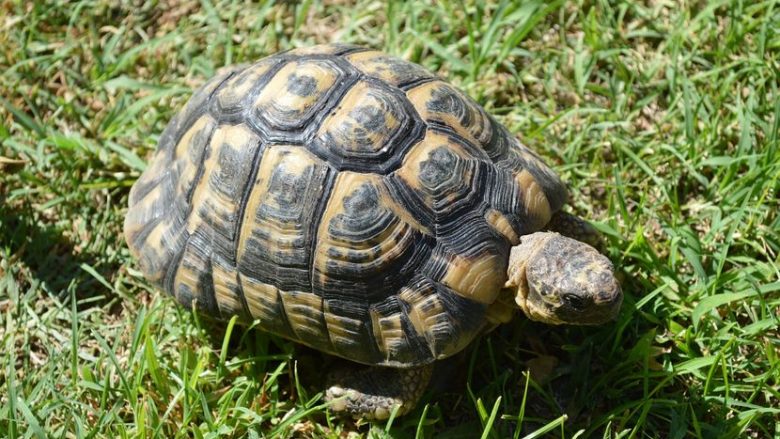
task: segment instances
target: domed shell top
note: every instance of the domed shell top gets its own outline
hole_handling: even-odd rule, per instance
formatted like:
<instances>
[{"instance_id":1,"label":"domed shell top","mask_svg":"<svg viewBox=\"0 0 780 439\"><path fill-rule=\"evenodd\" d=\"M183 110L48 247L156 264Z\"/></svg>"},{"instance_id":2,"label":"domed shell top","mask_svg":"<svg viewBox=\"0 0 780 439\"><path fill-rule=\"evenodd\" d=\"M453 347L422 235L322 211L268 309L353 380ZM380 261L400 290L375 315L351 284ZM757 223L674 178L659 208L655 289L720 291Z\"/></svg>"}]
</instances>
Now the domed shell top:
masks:
<instances>
[{"instance_id":1,"label":"domed shell top","mask_svg":"<svg viewBox=\"0 0 780 439\"><path fill-rule=\"evenodd\" d=\"M540 230L565 201L566 191L556 174L465 94L417 65L379 52L349 45L323 45L289 51L226 70L200 88L163 132L155 155L131 191L125 226L125 237L145 276L186 305L215 316L257 319L261 328L329 353L362 363L404 367L423 364L454 354L468 344L486 324L489 311L505 281L510 247L519 243L520 236Z\"/></svg>"}]
</instances>

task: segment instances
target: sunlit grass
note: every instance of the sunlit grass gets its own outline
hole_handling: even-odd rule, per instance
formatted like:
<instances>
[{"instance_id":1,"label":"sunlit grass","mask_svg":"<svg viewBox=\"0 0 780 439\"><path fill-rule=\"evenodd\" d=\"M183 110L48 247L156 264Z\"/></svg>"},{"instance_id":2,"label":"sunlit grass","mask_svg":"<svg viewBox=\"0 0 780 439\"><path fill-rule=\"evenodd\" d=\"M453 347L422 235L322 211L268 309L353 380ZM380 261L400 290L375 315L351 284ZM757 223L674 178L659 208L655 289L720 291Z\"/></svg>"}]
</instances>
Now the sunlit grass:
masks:
<instances>
[{"instance_id":1,"label":"sunlit grass","mask_svg":"<svg viewBox=\"0 0 780 439\"><path fill-rule=\"evenodd\" d=\"M238 1L119 2L97 0L76 2L0 2L0 143L0 206L0 436L5 437L444 437L777 437L780 414L780 295L778 193L780 186L780 98L778 94L780 7L774 1L653 2L411 2L343 1L246 4ZM570 185L572 210L592 220L608 239L607 252L618 268L627 300L617 323L595 328L552 328L519 319L494 331L444 367L447 379L410 415L373 426L335 419L326 414L321 397L323 356L254 330L206 320L184 311L143 281L122 240L121 229L129 188L140 173L165 124L189 97L191 90L226 64L251 60L295 46L336 40L373 46L426 65L465 90L545 158Z\"/></svg>"}]
</instances>

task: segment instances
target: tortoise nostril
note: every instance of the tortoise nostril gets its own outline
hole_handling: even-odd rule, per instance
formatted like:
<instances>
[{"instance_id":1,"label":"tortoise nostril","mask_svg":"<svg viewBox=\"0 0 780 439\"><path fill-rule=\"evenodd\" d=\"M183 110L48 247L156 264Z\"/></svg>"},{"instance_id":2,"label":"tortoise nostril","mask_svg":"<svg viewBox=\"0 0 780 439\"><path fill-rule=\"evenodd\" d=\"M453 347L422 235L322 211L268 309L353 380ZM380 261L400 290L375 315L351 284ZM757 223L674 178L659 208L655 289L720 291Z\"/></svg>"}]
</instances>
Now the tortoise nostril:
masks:
<instances>
[{"instance_id":1,"label":"tortoise nostril","mask_svg":"<svg viewBox=\"0 0 780 439\"><path fill-rule=\"evenodd\" d=\"M565 294L562 298L565 303L575 310L580 311L586 308L586 301L581 297L574 294Z\"/></svg>"}]
</instances>

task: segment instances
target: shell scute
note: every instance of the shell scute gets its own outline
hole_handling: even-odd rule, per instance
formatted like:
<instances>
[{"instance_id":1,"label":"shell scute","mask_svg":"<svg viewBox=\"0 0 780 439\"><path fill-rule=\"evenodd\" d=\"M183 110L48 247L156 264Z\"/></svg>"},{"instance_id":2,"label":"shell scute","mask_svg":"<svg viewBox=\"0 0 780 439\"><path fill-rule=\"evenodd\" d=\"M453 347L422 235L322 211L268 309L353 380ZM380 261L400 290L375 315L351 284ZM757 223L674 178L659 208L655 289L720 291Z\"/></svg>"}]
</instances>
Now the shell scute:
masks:
<instances>
[{"instance_id":1,"label":"shell scute","mask_svg":"<svg viewBox=\"0 0 780 439\"><path fill-rule=\"evenodd\" d=\"M472 209L483 201L486 175L485 165L461 143L447 134L429 129L424 139L409 150L401 167L390 176L391 184L397 192L397 196L421 214L425 223L435 230L438 237L442 225L457 218L461 211Z\"/></svg>"},{"instance_id":2,"label":"shell scute","mask_svg":"<svg viewBox=\"0 0 780 439\"><path fill-rule=\"evenodd\" d=\"M402 302L415 333L425 339L433 357L438 359L445 358L459 351L469 343L478 333L483 324L482 319L485 306L462 297L454 293L444 286L423 276L419 276L406 287L399 292L398 299Z\"/></svg>"},{"instance_id":3,"label":"shell scute","mask_svg":"<svg viewBox=\"0 0 780 439\"><path fill-rule=\"evenodd\" d=\"M206 233L202 230L198 230L194 234L190 234L181 254L181 258L172 276L171 294L184 306L190 309L195 306L199 309L209 313L218 313L214 295L214 287L211 263L211 247Z\"/></svg>"},{"instance_id":4,"label":"shell scute","mask_svg":"<svg viewBox=\"0 0 780 439\"><path fill-rule=\"evenodd\" d=\"M290 324L290 327L299 340L304 341L307 345L312 346L328 351L332 351L331 344L323 311L323 301L322 297L308 292L296 291L287 292L280 289L281 301L283 305L285 314Z\"/></svg>"},{"instance_id":5,"label":"shell scute","mask_svg":"<svg viewBox=\"0 0 780 439\"><path fill-rule=\"evenodd\" d=\"M263 283L273 284L284 290L306 290L310 288L309 268L311 263L311 249L316 231L312 227L318 220L315 215L322 188L328 184L332 171L326 164L306 150L300 147L284 145L273 145L266 149L259 164L256 176L247 199L241 228L237 242L237 258L240 271L245 275Z\"/></svg>"},{"instance_id":6,"label":"shell scute","mask_svg":"<svg viewBox=\"0 0 780 439\"><path fill-rule=\"evenodd\" d=\"M243 111L247 104L247 99L251 97L253 89L262 84L263 78L268 75L280 61L276 58L266 58L244 69L242 72L234 74L219 90L216 94L214 101L218 108L217 113L233 113Z\"/></svg>"},{"instance_id":7,"label":"shell scute","mask_svg":"<svg viewBox=\"0 0 780 439\"><path fill-rule=\"evenodd\" d=\"M520 198L526 201L526 210L515 212L518 216L531 215L540 217L539 221L543 226L548 221L551 214L561 208L567 201L568 193L564 184L560 179L543 161L539 156L516 139L512 138L512 146L501 160L496 162L496 166L500 169L509 171L520 190L524 192L525 196Z\"/></svg>"},{"instance_id":8,"label":"shell scute","mask_svg":"<svg viewBox=\"0 0 780 439\"><path fill-rule=\"evenodd\" d=\"M259 121L258 125L266 127L271 131L280 131L279 137L285 138L285 132L300 130L307 126L312 117L323 107L332 93L338 90L349 73L342 68L341 64L334 60L317 58L309 59L304 58L291 61L281 67L260 91L252 104L252 116Z\"/></svg>"},{"instance_id":9,"label":"shell scute","mask_svg":"<svg viewBox=\"0 0 780 439\"><path fill-rule=\"evenodd\" d=\"M423 333L419 332L414 328L409 312L409 305L400 299L398 294L387 297L383 301L370 305L369 313L375 346L379 353L380 358L393 364L415 365L428 363L434 360L433 352Z\"/></svg>"},{"instance_id":10,"label":"shell scute","mask_svg":"<svg viewBox=\"0 0 780 439\"><path fill-rule=\"evenodd\" d=\"M351 45L325 45L289 51L249 65L226 69L195 92L189 102L164 131L151 164L132 189L124 234L146 277L175 295L181 303L221 316L239 315L256 320L261 328L354 361L391 366L421 365L453 354L470 342L487 322L486 313L503 286L509 249L525 234L538 230L565 201L564 186L545 164L465 94L414 63Z\"/></svg>"},{"instance_id":11,"label":"shell scute","mask_svg":"<svg viewBox=\"0 0 780 439\"><path fill-rule=\"evenodd\" d=\"M360 81L349 89L333 110L322 122L310 147L317 155L335 164L339 170L347 170L382 173L400 163L406 149L422 133L423 124L408 107L402 93L370 81Z\"/></svg>"},{"instance_id":12,"label":"shell scute","mask_svg":"<svg viewBox=\"0 0 780 439\"><path fill-rule=\"evenodd\" d=\"M231 261L219 254L213 254L211 263L214 297L217 306L221 316L230 316L237 315L242 317L246 317L246 312L238 276L238 272L235 266Z\"/></svg>"},{"instance_id":13,"label":"shell scute","mask_svg":"<svg viewBox=\"0 0 780 439\"><path fill-rule=\"evenodd\" d=\"M480 106L469 97L450 85L442 81L435 81L426 83L407 91L407 95L417 111L426 122L450 128L460 135L476 145L485 145L491 140L492 132L492 125L489 117Z\"/></svg>"},{"instance_id":14,"label":"shell scute","mask_svg":"<svg viewBox=\"0 0 780 439\"><path fill-rule=\"evenodd\" d=\"M241 289L244 295L248 310L252 318L259 322L260 327L277 334L289 336L294 333L291 328L282 305L282 300L279 288L272 284L261 282L252 276L248 276L239 271L238 276Z\"/></svg>"},{"instance_id":15,"label":"shell scute","mask_svg":"<svg viewBox=\"0 0 780 439\"><path fill-rule=\"evenodd\" d=\"M379 51L362 51L344 56L357 70L366 75L380 80L398 87L418 81L434 79L434 75L426 69L418 65L394 56L391 56Z\"/></svg>"},{"instance_id":16,"label":"shell scute","mask_svg":"<svg viewBox=\"0 0 780 439\"><path fill-rule=\"evenodd\" d=\"M219 69L216 75L197 88L174 120L176 122L173 133L180 136L182 127L190 125L193 118L195 118L208 111L210 101L215 93L230 79L246 68L246 64L239 64Z\"/></svg>"},{"instance_id":17,"label":"shell scute","mask_svg":"<svg viewBox=\"0 0 780 439\"><path fill-rule=\"evenodd\" d=\"M259 137L244 125L223 125L216 129L210 142L208 156L204 161L202 177L194 189L191 204L192 211L188 219L187 230L191 234L200 228L206 229L214 245L225 251L233 246L242 196L252 170L254 159L260 147Z\"/></svg>"},{"instance_id":18,"label":"shell scute","mask_svg":"<svg viewBox=\"0 0 780 439\"><path fill-rule=\"evenodd\" d=\"M341 55L352 52L366 50L361 46L351 44L339 43L330 43L328 44L321 44L297 48L284 52L285 54L298 56L325 55Z\"/></svg>"},{"instance_id":19,"label":"shell scute","mask_svg":"<svg viewBox=\"0 0 780 439\"><path fill-rule=\"evenodd\" d=\"M189 193L197 176L199 163L215 125L214 119L204 114L187 129L178 144L170 127L162 135L160 146L150 164L133 187L130 194L130 208L124 222L124 232L131 251L138 259L142 270L153 283L161 285L176 257L187 238L183 225L187 221Z\"/></svg>"},{"instance_id":20,"label":"shell scute","mask_svg":"<svg viewBox=\"0 0 780 439\"><path fill-rule=\"evenodd\" d=\"M324 316L332 349L337 355L354 357L355 361L371 363L377 361L377 353L372 338L373 334L370 325L370 319L367 307L354 301L337 298L324 299Z\"/></svg>"},{"instance_id":21,"label":"shell scute","mask_svg":"<svg viewBox=\"0 0 780 439\"><path fill-rule=\"evenodd\" d=\"M313 264L313 287L327 298L338 297L348 297L352 300L361 300L367 304L376 299L390 295L411 275L410 270L423 259L429 250L430 238L395 214L392 208L386 200L388 196L379 177L366 174L343 172L337 177L331 196L321 220Z\"/></svg>"}]
</instances>

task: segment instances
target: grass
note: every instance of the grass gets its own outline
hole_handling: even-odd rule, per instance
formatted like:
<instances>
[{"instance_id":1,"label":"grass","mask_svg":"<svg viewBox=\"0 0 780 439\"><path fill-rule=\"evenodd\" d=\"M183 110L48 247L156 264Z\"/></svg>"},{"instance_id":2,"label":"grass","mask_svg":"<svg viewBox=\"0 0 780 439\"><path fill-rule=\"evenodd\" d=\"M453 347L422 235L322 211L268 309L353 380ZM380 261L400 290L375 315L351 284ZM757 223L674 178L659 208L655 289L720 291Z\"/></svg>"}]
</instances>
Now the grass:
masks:
<instances>
[{"instance_id":1,"label":"grass","mask_svg":"<svg viewBox=\"0 0 780 439\"><path fill-rule=\"evenodd\" d=\"M111 0L26 2L0 0L0 365L0 436L5 437L526 437L746 437L767 438L780 436L780 216L780 80L780 3L773 1L678 1L480 2L312 1L248 4L234 0L120 2ZM595 328L552 328L519 319L492 332L454 362L455 382L428 396L411 415L375 425L332 419L319 400L322 356L257 331L209 322L182 310L143 281L122 241L121 228L128 193L167 122L198 85L225 64L252 60L289 47L336 40L366 44L423 64L464 89L548 160L571 186L572 210L592 220L608 238L608 254L618 268L627 298L617 323Z\"/></svg>"}]
</instances>

